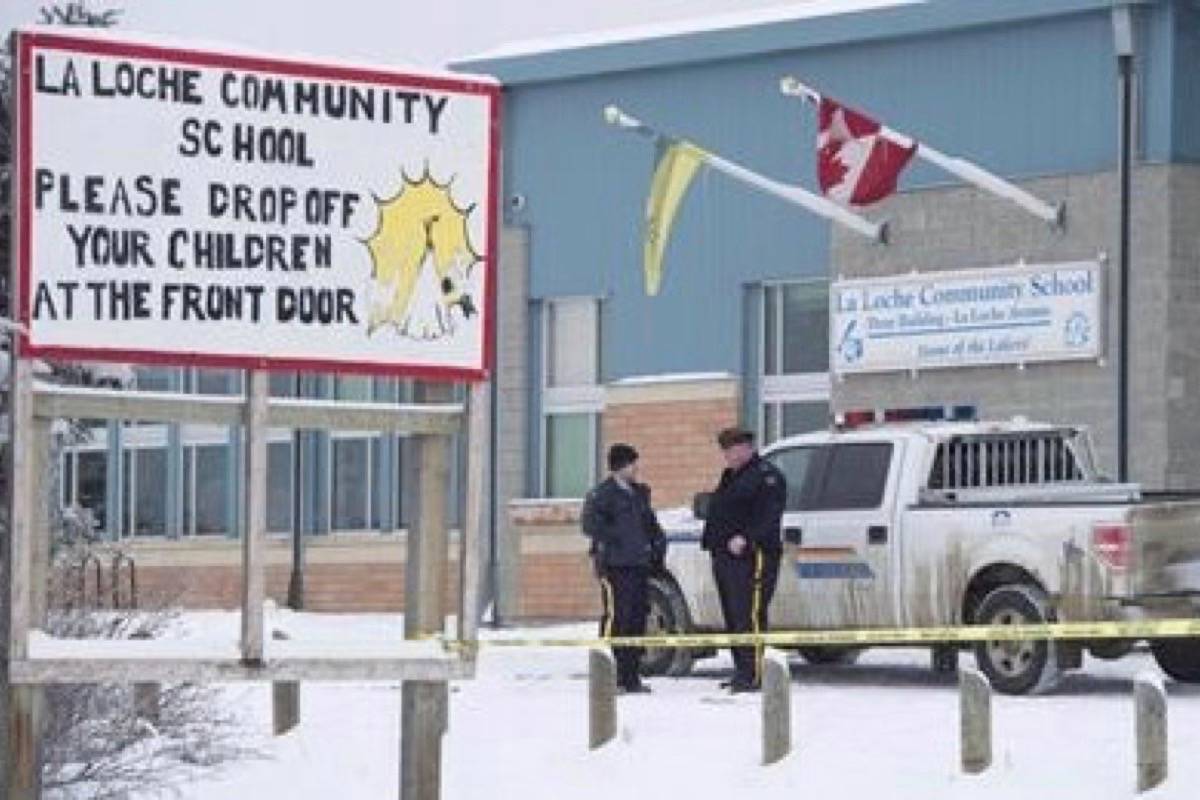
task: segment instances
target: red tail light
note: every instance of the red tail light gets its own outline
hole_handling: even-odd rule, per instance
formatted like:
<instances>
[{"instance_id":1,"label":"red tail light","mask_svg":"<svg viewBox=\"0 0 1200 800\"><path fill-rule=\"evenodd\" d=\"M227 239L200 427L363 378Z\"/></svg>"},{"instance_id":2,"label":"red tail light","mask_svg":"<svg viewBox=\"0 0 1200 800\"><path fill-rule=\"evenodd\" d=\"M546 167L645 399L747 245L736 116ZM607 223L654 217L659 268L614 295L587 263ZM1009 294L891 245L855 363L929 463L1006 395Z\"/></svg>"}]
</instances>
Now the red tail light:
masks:
<instances>
[{"instance_id":1,"label":"red tail light","mask_svg":"<svg viewBox=\"0 0 1200 800\"><path fill-rule=\"evenodd\" d=\"M876 417L874 410L854 410L845 412L842 423L842 428L847 430L874 424Z\"/></svg>"},{"instance_id":2,"label":"red tail light","mask_svg":"<svg viewBox=\"0 0 1200 800\"><path fill-rule=\"evenodd\" d=\"M1092 534L1092 548L1094 553L1104 564L1113 569L1122 570L1127 569L1130 564L1132 538L1130 525L1126 524L1098 524L1093 527Z\"/></svg>"}]
</instances>

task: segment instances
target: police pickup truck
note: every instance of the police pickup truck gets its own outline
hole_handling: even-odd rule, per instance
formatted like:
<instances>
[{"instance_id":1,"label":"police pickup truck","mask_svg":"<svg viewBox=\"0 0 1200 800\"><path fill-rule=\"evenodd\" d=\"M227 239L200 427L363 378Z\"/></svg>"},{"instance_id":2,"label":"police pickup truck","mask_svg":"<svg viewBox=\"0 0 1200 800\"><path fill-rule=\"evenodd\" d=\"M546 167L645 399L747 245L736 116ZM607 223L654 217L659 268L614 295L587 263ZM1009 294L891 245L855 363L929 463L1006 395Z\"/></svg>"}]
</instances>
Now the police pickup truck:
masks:
<instances>
[{"instance_id":1,"label":"police pickup truck","mask_svg":"<svg viewBox=\"0 0 1200 800\"><path fill-rule=\"evenodd\" d=\"M1098 476L1088 435L1082 428L1014 420L1006 422L942 421L874 422L779 440L762 454L786 474L788 490L779 581L770 612L771 630L889 628L1196 617L1200 608L1200 496L1150 494L1133 484L1116 484ZM699 548L699 523L667 526L671 544L664 571L652 580L649 633L722 631L723 624L708 554ZM977 662L998 691L1013 694L1044 692L1055 685L1064 670L1081 667L1083 650L1103 659L1118 658L1133 649L1133 640L1100 639L1091 641L985 641L972 645ZM1149 643L1160 668L1179 681L1200 681L1200 639L1163 638ZM705 653L682 649L657 649L647 652L648 671L681 676ZM811 663L851 663L862 649L821 646L798 650ZM950 644L933 648L934 668L952 668L957 652Z\"/></svg>"}]
</instances>

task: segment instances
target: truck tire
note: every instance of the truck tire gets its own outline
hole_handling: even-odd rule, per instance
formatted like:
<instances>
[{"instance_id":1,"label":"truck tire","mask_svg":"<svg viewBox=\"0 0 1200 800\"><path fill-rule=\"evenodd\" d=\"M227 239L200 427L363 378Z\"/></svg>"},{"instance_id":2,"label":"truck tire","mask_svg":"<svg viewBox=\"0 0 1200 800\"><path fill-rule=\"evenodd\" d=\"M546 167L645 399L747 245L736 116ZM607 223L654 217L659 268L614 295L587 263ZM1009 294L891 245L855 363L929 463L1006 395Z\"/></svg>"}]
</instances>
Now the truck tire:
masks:
<instances>
[{"instance_id":1,"label":"truck tire","mask_svg":"<svg viewBox=\"0 0 1200 800\"><path fill-rule=\"evenodd\" d=\"M800 647L796 650L806 663L813 665L852 665L857 661L864 648L848 647Z\"/></svg>"},{"instance_id":2,"label":"truck tire","mask_svg":"<svg viewBox=\"0 0 1200 800\"><path fill-rule=\"evenodd\" d=\"M691 632L690 616L684 599L674 581L656 574L649 579L648 594L649 613L647 617L646 632L648 636L675 634L686 634ZM650 647L643 654L641 669L644 675L679 677L686 676L692 669L694 655L691 649Z\"/></svg>"},{"instance_id":3,"label":"truck tire","mask_svg":"<svg viewBox=\"0 0 1200 800\"><path fill-rule=\"evenodd\" d=\"M1028 641L980 641L974 647L977 663L996 691L1012 695L1045 693L1055 687L1061 678L1062 672L1058 662L1055 643L1049 639ZM998 587L987 594L976 611L974 623L982 625L1037 624L1054 621L1054 614L1045 592L1034 585L1012 584Z\"/></svg>"},{"instance_id":4,"label":"truck tire","mask_svg":"<svg viewBox=\"0 0 1200 800\"><path fill-rule=\"evenodd\" d=\"M1191 683L1200 682L1200 638L1166 638L1152 641L1151 647L1154 658L1163 672L1177 681Z\"/></svg>"}]
</instances>

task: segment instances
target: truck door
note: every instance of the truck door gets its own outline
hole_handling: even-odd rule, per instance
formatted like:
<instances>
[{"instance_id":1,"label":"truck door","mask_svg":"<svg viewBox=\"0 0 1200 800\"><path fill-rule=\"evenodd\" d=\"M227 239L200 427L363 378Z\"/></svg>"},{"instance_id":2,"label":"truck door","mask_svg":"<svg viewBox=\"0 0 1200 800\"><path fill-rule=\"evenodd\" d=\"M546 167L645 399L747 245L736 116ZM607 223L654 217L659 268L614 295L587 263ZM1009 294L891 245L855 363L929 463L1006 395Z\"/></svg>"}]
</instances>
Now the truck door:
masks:
<instances>
[{"instance_id":1,"label":"truck door","mask_svg":"<svg viewBox=\"0 0 1200 800\"><path fill-rule=\"evenodd\" d=\"M785 562L781 566L781 579L794 582L791 592L799 606L793 614L801 627L824 628L886 626L898 624L899 615L890 593L894 580L894 511L892 505L903 447L901 443L860 441L827 445L820 450L819 458L812 465L799 512L785 515Z\"/></svg>"},{"instance_id":2,"label":"truck door","mask_svg":"<svg viewBox=\"0 0 1200 800\"><path fill-rule=\"evenodd\" d=\"M798 592L799 586L794 568L796 544L788 539L794 539L801 528L800 518L805 498L809 492L809 480L814 471L811 467L822 460L823 446L813 444L797 446L774 450L766 457L784 474L787 485L787 496L783 521L784 547L776 591L769 610L770 626L779 629L799 628L802 624L801 610L802 604Z\"/></svg>"}]
</instances>

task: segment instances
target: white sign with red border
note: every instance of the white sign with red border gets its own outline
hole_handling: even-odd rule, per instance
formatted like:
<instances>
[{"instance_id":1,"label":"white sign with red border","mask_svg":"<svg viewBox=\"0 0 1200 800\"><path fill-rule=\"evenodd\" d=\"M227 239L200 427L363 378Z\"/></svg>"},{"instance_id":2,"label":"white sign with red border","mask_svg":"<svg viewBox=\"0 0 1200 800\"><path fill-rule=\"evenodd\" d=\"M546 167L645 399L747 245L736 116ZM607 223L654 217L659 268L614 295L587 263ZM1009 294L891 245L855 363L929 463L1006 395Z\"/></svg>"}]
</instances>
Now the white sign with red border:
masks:
<instances>
[{"instance_id":1,"label":"white sign with red border","mask_svg":"<svg viewBox=\"0 0 1200 800\"><path fill-rule=\"evenodd\" d=\"M500 88L491 78L406 72L176 47L160 43L27 31L17 34L16 306L27 329L21 353L32 356L163 364L404 374L436 379L480 380L492 364Z\"/></svg>"}]
</instances>

